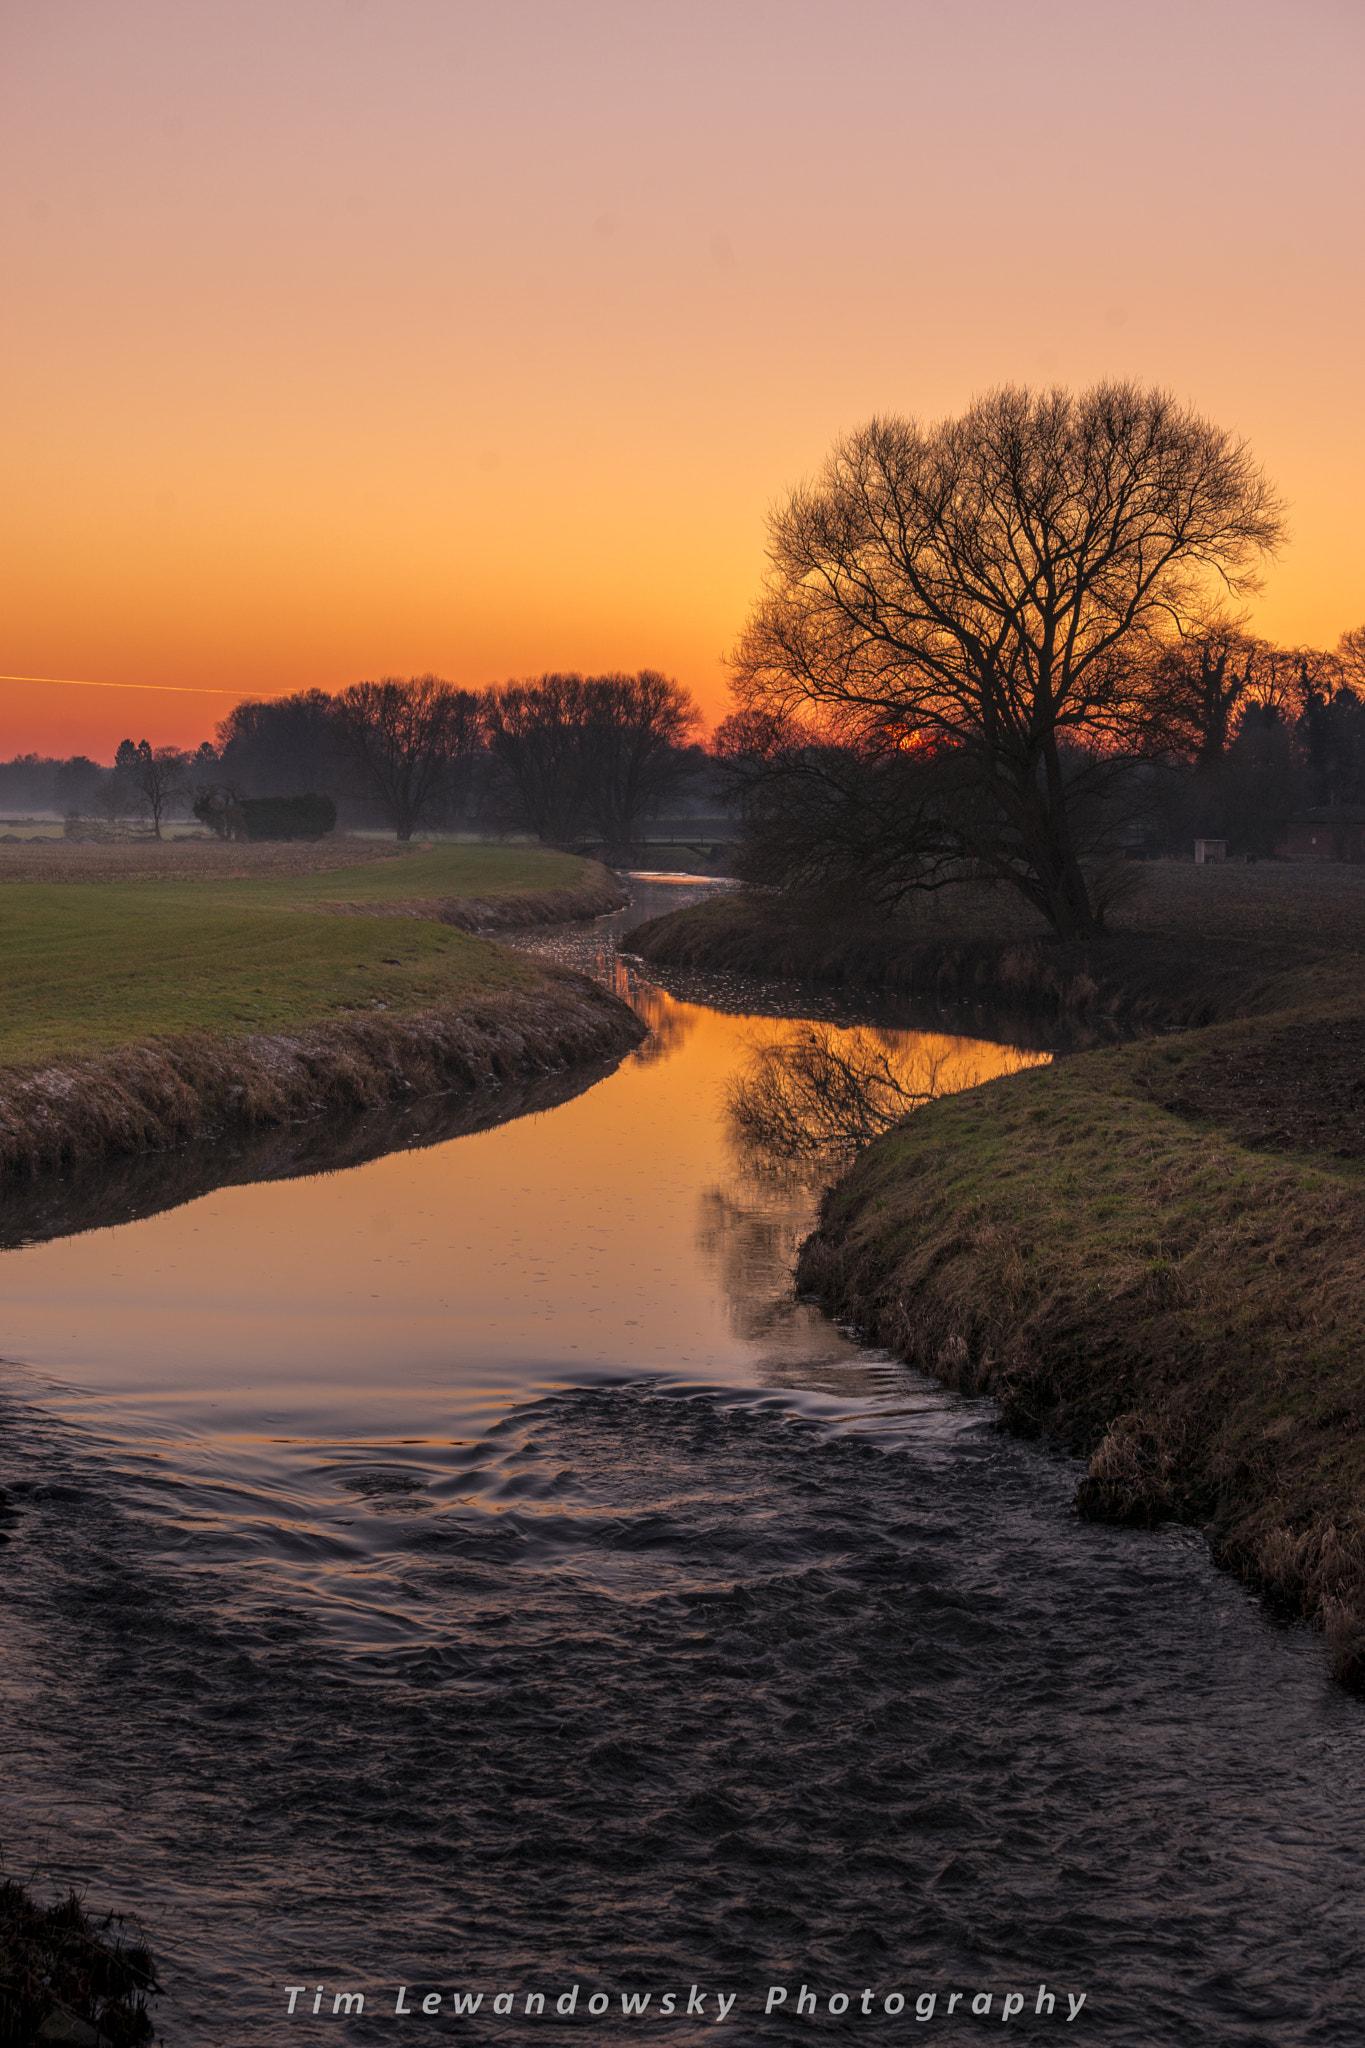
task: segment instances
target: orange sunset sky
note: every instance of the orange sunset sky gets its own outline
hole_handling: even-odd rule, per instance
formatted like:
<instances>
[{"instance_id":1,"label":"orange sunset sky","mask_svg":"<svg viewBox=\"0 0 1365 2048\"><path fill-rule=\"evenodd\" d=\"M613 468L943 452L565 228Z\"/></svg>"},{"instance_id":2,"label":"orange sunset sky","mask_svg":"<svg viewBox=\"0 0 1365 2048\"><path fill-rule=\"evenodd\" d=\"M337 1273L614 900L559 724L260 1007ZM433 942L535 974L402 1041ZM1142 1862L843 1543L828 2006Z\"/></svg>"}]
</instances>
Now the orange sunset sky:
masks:
<instances>
[{"instance_id":1,"label":"orange sunset sky","mask_svg":"<svg viewBox=\"0 0 1365 2048\"><path fill-rule=\"evenodd\" d=\"M3 251L0 671L0 716L0 759L28 749L109 757L119 737L197 743L237 697L430 669L471 686L550 668L664 667L722 711L723 665L762 574L765 508L820 461L832 438L879 409L941 416L997 382L1157 381L1247 438L1289 502L1292 537L1253 613L1259 631L1325 645L1365 619L1364 10L1357 0L723 0L0 0L0 215Z\"/></svg>"}]
</instances>

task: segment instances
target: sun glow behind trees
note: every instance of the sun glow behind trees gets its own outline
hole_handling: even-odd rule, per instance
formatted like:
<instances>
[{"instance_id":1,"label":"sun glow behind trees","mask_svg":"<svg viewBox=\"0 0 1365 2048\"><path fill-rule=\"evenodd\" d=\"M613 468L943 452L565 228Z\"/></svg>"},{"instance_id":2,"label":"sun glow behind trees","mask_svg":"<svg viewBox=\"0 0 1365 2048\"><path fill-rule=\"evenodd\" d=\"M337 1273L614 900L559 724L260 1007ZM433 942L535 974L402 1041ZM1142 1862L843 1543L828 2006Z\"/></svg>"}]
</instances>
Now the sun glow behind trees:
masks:
<instances>
[{"instance_id":1,"label":"sun glow behind trees","mask_svg":"<svg viewBox=\"0 0 1365 2048\"><path fill-rule=\"evenodd\" d=\"M222 699L120 703L100 731L100 691L0 682L0 751L109 752L129 731L193 747L234 699L432 669L464 687L562 667L597 673L654 663L692 688L709 717L723 710L722 666L761 572L762 512L779 480L812 470L835 435L879 409L949 416L996 382L1157 381L1248 434L1292 503L1294 534L1251 625L1274 640L1330 645L1365 613L1357 363L1365 273L1355 259L1361 134L1354 103L1365 23L1323 0L1293 10L1153 0L1139 34L1112 10L1052 5L1055 36L1007 0L954 9L873 4L767 6L642 9L623 0L457 7L421 0L365 9L301 0L287 8L13 0L0 76L0 221L12 318L0 338L7 408L0 544L7 584L0 668L14 675L223 690ZM1041 264L1016 223L1024 187L1065 209L1065 253ZM971 147L962 146L962 91L974 108Z\"/></svg>"}]
</instances>

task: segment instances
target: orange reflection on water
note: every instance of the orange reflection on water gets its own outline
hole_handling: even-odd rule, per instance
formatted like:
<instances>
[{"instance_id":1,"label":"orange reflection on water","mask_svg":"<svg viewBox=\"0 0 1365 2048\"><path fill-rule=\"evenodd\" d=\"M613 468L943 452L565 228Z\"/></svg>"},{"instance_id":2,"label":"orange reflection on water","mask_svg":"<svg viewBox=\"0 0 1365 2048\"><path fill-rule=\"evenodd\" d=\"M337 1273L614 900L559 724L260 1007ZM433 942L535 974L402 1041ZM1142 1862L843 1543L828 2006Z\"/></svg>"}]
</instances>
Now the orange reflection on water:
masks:
<instances>
[{"instance_id":1,"label":"orange reflection on water","mask_svg":"<svg viewBox=\"0 0 1365 2048\"><path fill-rule=\"evenodd\" d=\"M791 1297L790 1264L819 1197L813 1181L757 1186L735 1155L726 1126L725 1091L757 1037L784 1028L642 989L622 965L622 985L650 1019L651 1039L607 1078L574 1099L506 1125L330 1174L222 1189L163 1214L4 1254L3 1355L213 1436L390 1440L467 1430L536 1387L601 1373L661 1374L746 1384L858 1353L855 1343ZM920 1044L962 1086L1035 1057L953 1036L878 1032L881 1041Z\"/></svg>"}]
</instances>

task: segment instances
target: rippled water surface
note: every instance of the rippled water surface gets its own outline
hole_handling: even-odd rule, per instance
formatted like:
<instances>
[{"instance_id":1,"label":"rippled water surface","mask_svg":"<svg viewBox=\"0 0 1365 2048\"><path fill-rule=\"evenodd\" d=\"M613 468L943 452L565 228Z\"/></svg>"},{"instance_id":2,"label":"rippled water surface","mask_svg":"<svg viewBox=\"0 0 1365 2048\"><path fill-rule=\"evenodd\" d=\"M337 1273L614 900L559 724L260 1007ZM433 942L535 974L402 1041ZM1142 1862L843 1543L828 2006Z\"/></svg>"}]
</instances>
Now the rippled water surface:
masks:
<instances>
[{"instance_id":1,"label":"rippled water surface","mask_svg":"<svg viewBox=\"0 0 1365 2048\"><path fill-rule=\"evenodd\" d=\"M1116 1532L1074 1521L1072 1462L998 1433L992 1411L904 1370L791 1297L789 1271L815 1189L748 1169L726 1135L724 1087L781 1015L853 1021L834 996L694 981L659 991L610 955L611 925L526 941L622 980L656 1027L644 1048L570 1098L453 1139L417 1117L387 1154L339 1172L218 1188L137 1220L0 1254L0 1458L15 1514L0 1552L0 1723L7 1867L86 1883L92 1905L138 1910L164 1961L160 2027L172 2045L522 2037L537 2026L700 2038L719 2018L732 2036L962 2036L1000 2025L1118 2043L1344 2043L1361 2039L1362 1707L1332 1689L1313 1638L1274 1627L1189 1532ZM876 1016L882 1030L928 1029L944 1071L985 1076L1012 1056L959 1020ZM483 1999L473 2016L452 2017L451 1993Z\"/></svg>"}]
</instances>

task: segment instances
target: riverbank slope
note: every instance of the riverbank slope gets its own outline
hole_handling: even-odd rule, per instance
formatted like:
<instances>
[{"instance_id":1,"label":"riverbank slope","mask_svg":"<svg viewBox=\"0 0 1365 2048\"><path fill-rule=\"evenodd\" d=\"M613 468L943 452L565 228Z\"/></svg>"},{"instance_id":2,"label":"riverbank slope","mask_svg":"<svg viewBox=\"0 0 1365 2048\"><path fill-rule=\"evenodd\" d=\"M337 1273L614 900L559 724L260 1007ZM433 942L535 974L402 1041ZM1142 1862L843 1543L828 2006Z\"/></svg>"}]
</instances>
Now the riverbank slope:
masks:
<instances>
[{"instance_id":1,"label":"riverbank slope","mask_svg":"<svg viewBox=\"0 0 1365 2048\"><path fill-rule=\"evenodd\" d=\"M1346 953L1313 972L1294 965L1256 991L1256 1014L1203 1030L1082 1055L934 1102L871 1146L825 1199L818 1229L802 1249L797 1284L881 1343L960 1388L997 1397L1010 1426L1026 1432L1047 1429L1090 1460L1077 1500L1082 1514L1122 1522L1185 1521L1206 1530L1220 1561L1325 1632L1339 1678L1365 1686L1365 1084L1365 974L1358 956Z\"/></svg>"},{"instance_id":2,"label":"riverbank slope","mask_svg":"<svg viewBox=\"0 0 1365 2048\"><path fill-rule=\"evenodd\" d=\"M0 1174L29 1173L119 1153L163 1149L234 1126L248 1128L365 1107L446 1088L473 1091L619 1055L645 1034L630 1008L587 981L467 934L466 918L508 922L596 914L624 900L613 877L574 857L523 849L447 847L343 861L326 841L320 849L173 848L54 848L47 869L29 866L0 887Z\"/></svg>"},{"instance_id":3,"label":"riverbank slope","mask_svg":"<svg viewBox=\"0 0 1365 2048\"><path fill-rule=\"evenodd\" d=\"M651 964L879 989L939 1002L989 1002L1017 1011L1103 1023L1197 1026L1266 1005L1286 969L1334 962L1344 954L1365 957L1365 870L1326 864L1209 865L1166 862L1133 866L1130 898L1110 914L1110 930L1089 941L1059 944L1021 898L1008 891L959 886L910 904L895 917L823 912L818 906L769 894L735 891L643 923L630 934L625 945Z\"/></svg>"}]
</instances>

